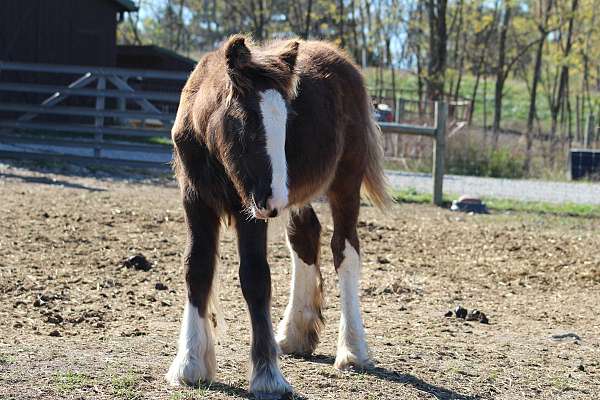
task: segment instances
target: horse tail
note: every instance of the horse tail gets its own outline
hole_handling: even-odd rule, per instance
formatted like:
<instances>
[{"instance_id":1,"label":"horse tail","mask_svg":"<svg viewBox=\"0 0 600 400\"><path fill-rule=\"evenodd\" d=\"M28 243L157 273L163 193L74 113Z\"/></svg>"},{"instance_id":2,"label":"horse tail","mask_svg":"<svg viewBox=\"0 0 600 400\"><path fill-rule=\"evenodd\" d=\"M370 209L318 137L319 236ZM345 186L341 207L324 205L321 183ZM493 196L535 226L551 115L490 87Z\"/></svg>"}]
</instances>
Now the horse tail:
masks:
<instances>
[{"instance_id":1,"label":"horse tail","mask_svg":"<svg viewBox=\"0 0 600 400\"><path fill-rule=\"evenodd\" d=\"M373 118L373 110L368 95L365 95L365 108L364 112L366 115L366 146L367 160L366 171L363 180L363 186L368 197L374 205L382 211L385 211L392 203L392 199L388 190L389 185L388 180L385 174L383 163L384 159L383 136L380 128Z\"/></svg>"}]
</instances>

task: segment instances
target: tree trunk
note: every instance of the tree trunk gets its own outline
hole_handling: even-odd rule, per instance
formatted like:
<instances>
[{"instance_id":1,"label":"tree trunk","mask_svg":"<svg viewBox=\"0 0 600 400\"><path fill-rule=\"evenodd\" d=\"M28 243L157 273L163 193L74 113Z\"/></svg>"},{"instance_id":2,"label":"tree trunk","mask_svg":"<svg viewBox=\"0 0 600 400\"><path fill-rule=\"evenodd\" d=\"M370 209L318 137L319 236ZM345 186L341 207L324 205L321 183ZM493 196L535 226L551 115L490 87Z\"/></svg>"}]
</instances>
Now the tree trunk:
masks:
<instances>
[{"instance_id":1,"label":"tree trunk","mask_svg":"<svg viewBox=\"0 0 600 400\"><path fill-rule=\"evenodd\" d=\"M427 6L429 25L429 39L430 55L428 69L427 92L429 100L442 100L444 92L444 82L447 59L447 35L446 18L447 0L428 0Z\"/></svg>"},{"instance_id":2,"label":"tree trunk","mask_svg":"<svg viewBox=\"0 0 600 400\"><path fill-rule=\"evenodd\" d=\"M353 47L354 57L356 62L358 62L360 58L359 42L358 38L357 27L356 17L355 14L356 10L355 5L355 1L353 0L350 3L350 8L351 8L350 12L352 17L352 29Z\"/></svg>"},{"instance_id":3,"label":"tree trunk","mask_svg":"<svg viewBox=\"0 0 600 400\"><path fill-rule=\"evenodd\" d=\"M492 129L492 143L493 149L497 148L500 131L502 112L503 90L507 72L505 70L506 62L506 58L505 54L506 50L506 42L508 29L511 17L511 6L507 3L505 6L505 10L500 32L498 52L498 61L496 71L496 78L494 102L494 115Z\"/></svg>"},{"instance_id":4,"label":"tree trunk","mask_svg":"<svg viewBox=\"0 0 600 400\"><path fill-rule=\"evenodd\" d=\"M476 78L475 85L474 85L471 98L470 111L468 123L470 125L472 125L472 122L475 110L476 99L478 91L479 81L480 83L481 72L482 58L478 65L477 69L476 70Z\"/></svg>"},{"instance_id":5,"label":"tree trunk","mask_svg":"<svg viewBox=\"0 0 600 400\"><path fill-rule=\"evenodd\" d=\"M551 147L550 160L552 167L554 164L556 153L557 140L556 136L558 124L558 119L560 111L565 107L565 95L568 89L569 71L568 64L564 63L561 68L559 81L559 85L556 97L552 103L551 106L552 128L550 133L551 139ZM578 6L578 0L572 0L571 7L571 13L569 20L566 42L563 53L563 58L566 59L570 54L572 47L574 17Z\"/></svg>"},{"instance_id":6,"label":"tree trunk","mask_svg":"<svg viewBox=\"0 0 600 400\"><path fill-rule=\"evenodd\" d=\"M343 48L345 47L344 28L345 19L344 10L344 0L339 0L339 33L338 33L340 40L340 47Z\"/></svg>"},{"instance_id":7,"label":"tree trunk","mask_svg":"<svg viewBox=\"0 0 600 400\"><path fill-rule=\"evenodd\" d=\"M311 22L312 5L313 1L312 0L308 0L306 16L305 23L305 27L303 35L302 34L303 39L307 40L309 39Z\"/></svg>"},{"instance_id":8,"label":"tree trunk","mask_svg":"<svg viewBox=\"0 0 600 400\"><path fill-rule=\"evenodd\" d=\"M546 40L547 34L547 27L551 9L552 7L552 0L547 0L543 18L543 23L538 27L540 34L540 39L536 51L533 75L527 124L526 139L526 152L524 164L525 174L530 175L533 141L533 126L536 114L537 88L541 78L543 54L543 50Z\"/></svg>"}]
</instances>

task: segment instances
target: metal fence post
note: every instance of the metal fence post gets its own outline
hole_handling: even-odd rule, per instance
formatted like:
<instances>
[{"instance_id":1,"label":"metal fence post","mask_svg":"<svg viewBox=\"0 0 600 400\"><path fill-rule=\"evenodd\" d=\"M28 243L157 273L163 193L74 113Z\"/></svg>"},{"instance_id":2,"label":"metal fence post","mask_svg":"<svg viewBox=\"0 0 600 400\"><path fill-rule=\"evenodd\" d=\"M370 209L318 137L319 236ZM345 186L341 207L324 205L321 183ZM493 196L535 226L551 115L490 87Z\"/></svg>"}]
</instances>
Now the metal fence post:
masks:
<instances>
[{"instance_id":1,"label":"metal fence post","mask_svg":"<svg viewBox=\"0 0 600 400\"><path fill-rule=\"evenodd\" d=\"M98 143L103 141L103 134L102 129L104 125L104 117L97 116L99 117L95 117L95 125L96 131L94 137L95 141L97 142L94 148L94 157L101 157L101 145ZM96 99L96 110L100 111L105 109L105 99L104 95L99 93ZM104 91L106 88L106 77L98 77L97 88L100 91Z\"/></svg>"},{"instance_id":2,"label":"metal fence post","mask_svg":"<svg viewBox=\"0 0 600 400\"><path fill-rule=\"evenodd\" d=\"M443 206L443 180L445 164L445 136L448 107L447 103L439 101L435 103L435 124L436 131L433 148L433 203L439 206Z\"/></svg>"}]
</instances>

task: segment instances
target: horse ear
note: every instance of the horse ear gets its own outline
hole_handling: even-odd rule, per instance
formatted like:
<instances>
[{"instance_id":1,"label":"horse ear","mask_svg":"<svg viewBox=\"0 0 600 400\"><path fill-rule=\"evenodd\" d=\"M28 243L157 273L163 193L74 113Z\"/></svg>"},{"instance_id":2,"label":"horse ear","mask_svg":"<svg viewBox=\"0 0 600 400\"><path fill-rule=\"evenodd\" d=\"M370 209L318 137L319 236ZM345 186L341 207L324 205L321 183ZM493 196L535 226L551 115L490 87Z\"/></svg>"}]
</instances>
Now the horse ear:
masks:
<instances>
[{"instance_id":1,"label":"horse ear","mask_svg":"<svg viewBox=\"0 0 600 400\"><path fill-rule=\"evenodd\" d=\"M287 43L283 50L283 52L279 54L280 59L289 67L290 71L293 71L295 66L298 53L299 42L294 40Z\"/></svg>"},{"instance_id":2,"label":"horse ear","mask_svg":"<svg viewBox=\"0 0 600 400\"><path fill-rule=\"evenodd\" d=\"M228 68L232 70L238 70L242 69L250 63L251 59L251 53L245 42L246 38L242 35L234 35L229 39L225 45L225 55Z\"/></svg>"}]
</instances>

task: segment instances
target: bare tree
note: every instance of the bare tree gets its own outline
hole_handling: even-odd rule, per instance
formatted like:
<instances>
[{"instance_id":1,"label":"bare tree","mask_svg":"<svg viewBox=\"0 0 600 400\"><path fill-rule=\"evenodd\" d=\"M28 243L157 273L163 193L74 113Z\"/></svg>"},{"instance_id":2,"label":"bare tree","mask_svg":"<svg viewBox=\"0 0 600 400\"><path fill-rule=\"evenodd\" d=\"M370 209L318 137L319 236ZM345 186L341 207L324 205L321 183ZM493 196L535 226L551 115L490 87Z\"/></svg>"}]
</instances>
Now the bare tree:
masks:
<instances>
[{"instance_id":1,"label":"bare tree","mask_svg":"<svg viewBox=\"0 0 600 400\"><path fill-rule=\"evenodd\" d=\"M540 36L536 51L530 95L529 109L527 121L526 142L526 153L524 167L526 174L530 174L531 165L533 138L533 126L536 115L537 88L541 77L542 67L543 49L549 32L548 28L548 24L553 4L553 0L538 0L538 6L541 17L537 24L537 28Z\"/></svg>"},{"instance_id":2,"label":"bare tree","mask_svg":"<svg viewBox=\"0 0 600 400\"><path fill-rule=\"evenodd\" d=\"M431 100L438 100L443 99L444 89L444 81L446 69L447 55L447 43L448 39L446 22L447 0L426 0L426 5L429 27L429 47L430 53L429 58L427 80L427 97Z\"/></svg>"}]
</instances>

